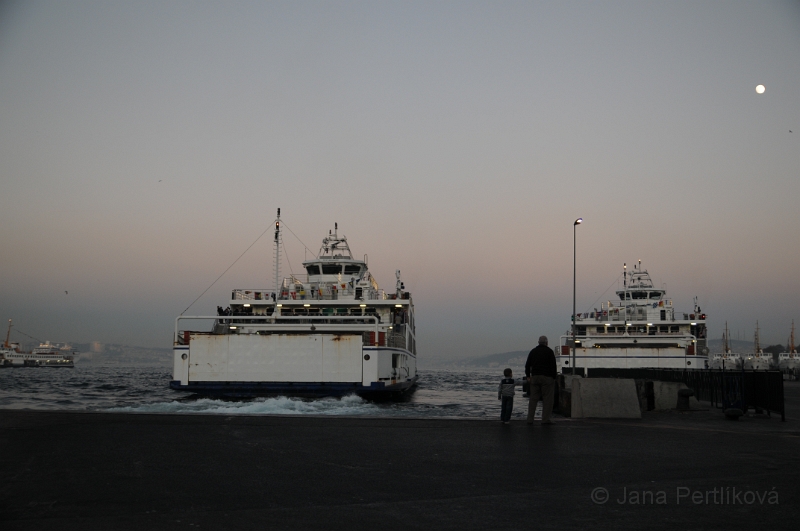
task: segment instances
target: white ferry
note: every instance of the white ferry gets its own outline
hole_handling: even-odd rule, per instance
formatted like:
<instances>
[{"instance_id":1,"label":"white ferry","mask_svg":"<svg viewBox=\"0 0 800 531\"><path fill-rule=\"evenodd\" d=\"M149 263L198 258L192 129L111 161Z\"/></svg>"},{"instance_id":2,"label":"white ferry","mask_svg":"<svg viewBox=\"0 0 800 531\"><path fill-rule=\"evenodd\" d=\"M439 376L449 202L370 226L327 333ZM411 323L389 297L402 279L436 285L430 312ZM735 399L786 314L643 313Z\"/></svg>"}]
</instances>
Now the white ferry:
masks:
<instances>
[{"instance_id":1,"label":"white ferry","mask_svg":"<svg viewBox=\"0 0 800 531\"><path fill-rule=\"evenodd\" d=\"M641 260L629 274L625 265L623 273L623 289L616 292L620 301L609 301L593 311L577 314L575 324L575 365L578 373L591 369L627 369L650 368L683 369L708 369L708 355L706 317L695 301L693 313L676 313L671 299L667 298L665 290L655 288L647 271L642 269ZM572 372L572 331L561 336L559 366L562 372Z\"/></svg>"},{"instance_id":2,"label":"white ferry","mask_svg":"<svg viewBox=\"0 0 800 531\"><path fill-rule=\"evenodd\" d=\"M779 353L779 362L778 368L781 370L795 371L800 368L800 356L796 351Z\"/></svg>"},{"instance_id":3,"label":"white ferry","mask_svg":"<svg viewBox=\"0 0 800 531\"><path fill-rule=\"evenodd\" d=\"M367 260L353 258L346 237L338 235L338 226L324 238L318 257L302 263L307 274L279 279L281 243L280 213L278 209L274 239L276 289L233 289L227 309L219 308L216 316L181 316L176 319L174 342L174 370L170 388L205 394L239 397L259 395L340 396L353 393L369 397L393 397L413 390L418 378L413 301L396 270L396 290L390 294L380 288L368 269ZM213 321L209 331L181 329L184 321L199 319Z\"/></svg>"},{"instance_id":4,"label":"white ferry","mask_svg":"<svg viewBox=\"0 0 800 531\"><path fill-rule=\"evenodd\" d=\"M729 332L726 321L722 339L722 353L713 355L709 363L709 368L717 370L742 370L744 363L742 356L732 351L729 344Z\"/></svg>"},{"instance_id":5,"label":"white ferry","mask_svg":"<svg viewBox=\"0 0 800 531\"><path fill-rule=\"evenodd\" d=\"M21 352L19 343L9 342L12 320L10 319L6 338L0 353L0 368L31 367L47 367L56 368L63 367L74 368L74 350L67 345L52 344L48 341L41 344L30 352Z\"/></svg>"},{"instance_id":6,"label":"white ferry","mask_svg":"<svg viewBox=\"0 0 800 531\"><path fill-rule=\"evenodd\" d=\"M744 369L749 370L757 370L755 371L769 370L773 368L777 368L777 363L774 364L771 353L764 353L760 346L760 330L757 320L754 336L754 350L753 354L746 356L743 362Z\"/></svg>"}]
</instances>

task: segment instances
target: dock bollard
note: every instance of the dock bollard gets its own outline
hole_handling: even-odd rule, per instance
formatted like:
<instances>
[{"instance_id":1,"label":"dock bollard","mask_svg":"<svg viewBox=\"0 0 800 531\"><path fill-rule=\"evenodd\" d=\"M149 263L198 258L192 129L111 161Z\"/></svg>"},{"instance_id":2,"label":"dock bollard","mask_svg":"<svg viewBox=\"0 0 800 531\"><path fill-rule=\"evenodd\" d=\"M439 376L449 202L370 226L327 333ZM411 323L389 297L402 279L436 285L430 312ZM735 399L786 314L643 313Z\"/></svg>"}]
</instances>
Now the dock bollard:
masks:
<instances>
[{"instance_id":1,"label":"dock bollard","mask_svg":"<svg viewBox=\"0 0 800 531\"><path fill-rule=\"evenodd\" d=\"M694 395L694 391L691 389L678 389L677 409L683 411L688 411L691 409L690 406L689 398Z\"/></svg>"}]
</instances>

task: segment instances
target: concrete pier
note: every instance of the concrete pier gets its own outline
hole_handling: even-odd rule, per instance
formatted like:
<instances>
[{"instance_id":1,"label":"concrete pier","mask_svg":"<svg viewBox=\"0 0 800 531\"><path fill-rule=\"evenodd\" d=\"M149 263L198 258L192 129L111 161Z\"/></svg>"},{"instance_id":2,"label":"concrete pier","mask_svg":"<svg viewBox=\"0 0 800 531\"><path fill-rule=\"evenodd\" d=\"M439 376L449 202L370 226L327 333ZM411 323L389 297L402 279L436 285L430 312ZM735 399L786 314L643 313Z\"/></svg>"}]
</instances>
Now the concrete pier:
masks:
<instances>
[{"instance_id":1,"label":"concrete pier","mask_svg":"<svg viewBox=\"0 0 800 531\"><path fill-rule=\"evenodd\" d=\"M109 414L0 410L0 528L5 529L102 530L125 529L354 529L610 529L793 528L800 513L800 492L796 480L800 462L800 428L794 415L785 423L762 416L727 422L719 411L647 413L642 420L560 420L553 426L471 420ZM741 498L750 491L756 500Z\"/></svg>"}]
</instances>

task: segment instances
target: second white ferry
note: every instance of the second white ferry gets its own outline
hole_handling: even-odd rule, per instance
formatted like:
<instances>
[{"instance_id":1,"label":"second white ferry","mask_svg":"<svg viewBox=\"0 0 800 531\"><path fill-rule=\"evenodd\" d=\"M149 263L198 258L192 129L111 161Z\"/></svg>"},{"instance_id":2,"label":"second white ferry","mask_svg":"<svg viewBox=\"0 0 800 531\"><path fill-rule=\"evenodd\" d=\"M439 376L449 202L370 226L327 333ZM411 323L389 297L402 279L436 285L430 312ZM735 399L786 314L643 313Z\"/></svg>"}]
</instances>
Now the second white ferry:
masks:
<instances>
[{"instance_id":1,"label":"second white ferry","mask_svg":"<svg viewBox=\"0 0 800 531\"><path fill-rule=\"evenodd\" d=\"M388 293L381 289L369 271L367 262L353 257L346 238L338 235L338 226L324 238L318 256L302 263L307 274L280 279L281 226L279 209L275 227L275 289L234 289L227 308L218 307L217 316L181 316L176 319L174 343L174 364L172 389L192 391L202 394L238 397L260 395L340 396L352 393L369 397L393 397L413 389L417 380L417 357L413 301L397 270L395 291ZM210 330L180 329L185 321L210 320Z\"/></svg>"},{"instance_id":2,"label":"second white ferry","mask_svg":"<svg viewBox=\"0 0 800 531\"><path fill-rule=\"evenodd\" d=\"M640 261L630 273L624 267L623 276L623 289L616 291L619 301L609 301L593 311L576 314L576 331L575 366L579 374L587 369L627 369L650 368L679 369L708 369L708 355L706 317L695 301L692 313L679 313L675 311L672 300L666 297L666 290L655 288L647 271L642 269ZM558 363L562 372L572 372L572 330L561 336L561 348Z\"/></svg>"}]
</instances>

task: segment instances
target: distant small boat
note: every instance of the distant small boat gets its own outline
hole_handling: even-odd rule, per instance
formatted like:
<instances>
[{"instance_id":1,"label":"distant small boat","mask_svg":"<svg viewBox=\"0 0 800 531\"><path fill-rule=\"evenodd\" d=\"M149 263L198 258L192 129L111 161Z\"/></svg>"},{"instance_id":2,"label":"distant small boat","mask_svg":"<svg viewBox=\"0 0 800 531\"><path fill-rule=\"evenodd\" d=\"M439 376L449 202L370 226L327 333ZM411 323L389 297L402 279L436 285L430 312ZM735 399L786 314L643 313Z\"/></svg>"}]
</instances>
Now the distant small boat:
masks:
<instances>
[{"instance_id":1,"label":"distant small boat","mask_svg":"<svg viewBox=\"0 0 800 531\"><path fill-rule=\"evenodd\" d=\"M37 367L68 368L74 368L74 351L69 345L52 344L48 341L43 343L29 352L21 351L19 343L9 343L12 322L10 318L6 338L0 351L0 368Z\"/></svg>"}]
</instances>

